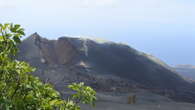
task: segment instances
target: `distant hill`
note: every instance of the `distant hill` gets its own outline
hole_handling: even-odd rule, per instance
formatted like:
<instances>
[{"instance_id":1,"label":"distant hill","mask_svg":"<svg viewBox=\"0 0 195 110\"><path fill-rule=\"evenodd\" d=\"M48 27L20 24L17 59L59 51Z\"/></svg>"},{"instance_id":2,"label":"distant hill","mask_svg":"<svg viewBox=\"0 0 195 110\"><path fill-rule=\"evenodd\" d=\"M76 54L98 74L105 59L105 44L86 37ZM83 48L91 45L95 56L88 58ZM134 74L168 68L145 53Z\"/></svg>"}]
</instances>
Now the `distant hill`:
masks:
<instances>
[{"instance_id":1,"label":"distant hill","mask_svg":"<svg viewBox=\"0 0 195 110\"><path fill-rule=\"evenodd\" d=\"M82 81L96 89L98 91L109 91L121 93L124 92L128 92L135 88L147 89L148 90L159 94L164 95L177 101L195 102L195 86L181 77L175 72L167 65L158 59L152 56L138 51L134 49L127 45L111 42L106 41L100 42L95 40L79 38L61 37L57 40L49 40L40 36L36 33L31 35L31 36L24 40L20 46L20 52L18 56L18 60L24 60L30 62L30 64L36 67L37 71L33 74L40 77L43 81L52 83L58 91L59 90L63 95L65 90L65 85L66 85L72 82L78 82Z\"/></svg>"},{"instance_id":2,"label":"distant hill","mask_svg":"<svg viewBox=\"0 0 195 110\"><path fill-rule=\"evenodd\" d=\"M178 65L174 67L173 67L179 74L188 79L193 80L195 81L195 66L191 65Z\"/></svg>"}]
</instances>

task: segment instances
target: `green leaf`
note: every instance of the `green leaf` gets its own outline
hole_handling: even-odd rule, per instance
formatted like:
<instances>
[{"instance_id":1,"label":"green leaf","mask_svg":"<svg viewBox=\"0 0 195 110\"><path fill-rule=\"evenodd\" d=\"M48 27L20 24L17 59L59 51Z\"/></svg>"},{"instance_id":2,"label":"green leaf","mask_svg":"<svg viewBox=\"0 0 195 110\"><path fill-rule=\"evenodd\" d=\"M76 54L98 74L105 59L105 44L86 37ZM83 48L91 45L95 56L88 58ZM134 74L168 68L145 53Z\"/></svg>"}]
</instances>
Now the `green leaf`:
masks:
<instances>
[{"instance_id":1,"label":"green leaf","mask_svg":"<svg viewBox=\"0 0 195 110\"><path fill-rule=\"evenodd\" d=\"M0 28L4 27L2 26L4 25L0 24Z\"/></svg>"},{"instance_id":2,"label":"green leaf","mask_svg":"<svg viewBox=\"0 0 195 110\"><path fill-rule=\"evenodd\" d=\"M19 37L20 36L15 35L13 38L13 39L17 44L20 43L21 43L21 41Z\"/></svg>"},{"instance_id":3,"label":"green leaf","mask_svg":"<svg viewBox=\"0 0 195 110\"><path fill-rule=\"evenodd\" d=\"M21 27L20 26L19 24L15 24L14 26L15 30L17 30Z\"/></svg>"},{"instance_id":4,"label":"green leaf","mask_svg":"<svg viewBox=\"0 0 195 110\"><path fill-rule=\"evenodd\" d=\"M23 28L22 28L17 31L17 32L22 35L25 35L24 30Z\"/></svg>"}]
</instances>

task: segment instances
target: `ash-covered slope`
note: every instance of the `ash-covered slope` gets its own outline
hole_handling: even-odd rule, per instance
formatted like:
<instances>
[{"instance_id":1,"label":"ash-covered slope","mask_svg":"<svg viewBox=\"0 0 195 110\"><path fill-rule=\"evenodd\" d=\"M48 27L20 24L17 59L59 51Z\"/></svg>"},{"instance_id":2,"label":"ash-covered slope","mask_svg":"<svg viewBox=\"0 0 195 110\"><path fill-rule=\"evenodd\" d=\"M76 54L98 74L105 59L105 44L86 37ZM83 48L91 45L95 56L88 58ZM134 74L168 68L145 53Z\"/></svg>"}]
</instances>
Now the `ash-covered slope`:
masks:
<instances>
[{"instance_id":1,"label":"ash-covered slope","mask_svg":"<svg viewBox=\"0 0 195 110\"><path fill-rule=\"evenodd\" d=\"M23 60L30 62L33 66L37 67L37 71L34 74L40 77L42 80L53 83L58 90L63 93L64 89L64 85L68 83L76 81L76 82L83 81L95 88L97 90L106 91L110 91L127 92L133 88L143 88L169 97L179 101L195 102L195 87L190 83L186 81L174 72L170 70L168 66L157 59L153 57L138 51L128 46L123 44L119 44L111 42L97 42L93 40L76 38L62 37L57 40L48 40L39 36L37 33L35 33L23 41L20 47L20 51L18 59Z\"/></svg>"}]
</instances>

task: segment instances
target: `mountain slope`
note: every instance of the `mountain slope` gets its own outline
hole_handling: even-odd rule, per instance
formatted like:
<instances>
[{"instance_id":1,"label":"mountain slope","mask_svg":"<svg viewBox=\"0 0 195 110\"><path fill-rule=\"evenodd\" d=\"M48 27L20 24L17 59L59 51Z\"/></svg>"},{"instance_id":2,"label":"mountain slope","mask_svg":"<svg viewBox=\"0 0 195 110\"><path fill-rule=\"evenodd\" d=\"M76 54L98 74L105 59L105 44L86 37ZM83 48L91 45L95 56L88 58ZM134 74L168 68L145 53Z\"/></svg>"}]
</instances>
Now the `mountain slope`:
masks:
<instances>
[{"instance_id":1,"label":"mountain slope","mask_svg":"<svg viewBox=\"0 0 195 110\"><path fill-rule=\"evenodd\" d=\"M178 65L172 68L174 69L174 70L178 72L181 76L185 77L186 79L195 80L195 66L189 65Z\"/></svg>"},{"instance_id":2,"label":"mountain slope","mask_svg":"<svg viewBox=\"0 0 195 110\"><path fill-rule=\"evenodd\" d=\"M63 94L63 91L65 91L64 86L69 83L74 82L84 81L89 85L93 87L98 91L129 92L133 88L139 88L146 89L159 94L167 96L177 101L195 102L195 87L189 82L185 80L181 77L175 72L170 69L166 65L155 58L143 53L136 50L126 45L109 42L98 42L94 40L77 38L62 37L57 40L48 40L39 36L37 33L35 33L23 41L20 47L21 50L18 56L18 59L27 61L34 66L37 67L37 71L33 74L40 77L44 81L53 83L58 90Z\"/></svg>"}]
</instances>

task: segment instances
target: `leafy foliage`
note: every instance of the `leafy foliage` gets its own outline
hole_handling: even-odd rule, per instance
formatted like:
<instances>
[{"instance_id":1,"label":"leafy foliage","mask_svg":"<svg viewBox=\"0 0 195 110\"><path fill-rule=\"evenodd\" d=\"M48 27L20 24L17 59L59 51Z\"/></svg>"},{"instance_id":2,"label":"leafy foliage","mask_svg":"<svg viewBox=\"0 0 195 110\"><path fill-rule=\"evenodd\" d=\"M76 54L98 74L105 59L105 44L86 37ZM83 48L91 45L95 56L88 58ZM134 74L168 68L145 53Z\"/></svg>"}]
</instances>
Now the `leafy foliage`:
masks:
<instances>
[{"instance_id":1,"label":"leafy foliage","mask_svg":"<svg viewBox=\"0 0 195 110\"><path fill-rule=\"evenodd\" d=\"M80 102L84 104L89 104L95 106L96 97L95 98L96 93L93 89L87 86L84 86L84 83L82 82L78 84L74 83L73 84L68 86L69 88L76 92L76 93L72 95L72 99L75 100L76 103L79 103Z\"/></svg>"},{"instance_id":2,"label":"leafy foliage","mask_svg":"<svg viewBox=\"0 0 195 110\"><path fill-rule=\"evenodd\" d=\"M75 83L69 86L72 90L76 91L76 93L72 95L72 99L64 100L62 100L59 93L49 84L45 84L41 82L38 78L28 73L35 71L35 68L31 67L28 63L21 61L16 61L15 57L18 51L17 45L21 42L21 37L25 35L24 30L20 25L8 24L0 24L0 110L80 110L80 108L77 104L81 102L81 103L94 105L94 103L96 99L95 94L96 96L96 92L91 88L87 86L84 86L84 83L77 84Z\"/></svg>"}]
</instances>

